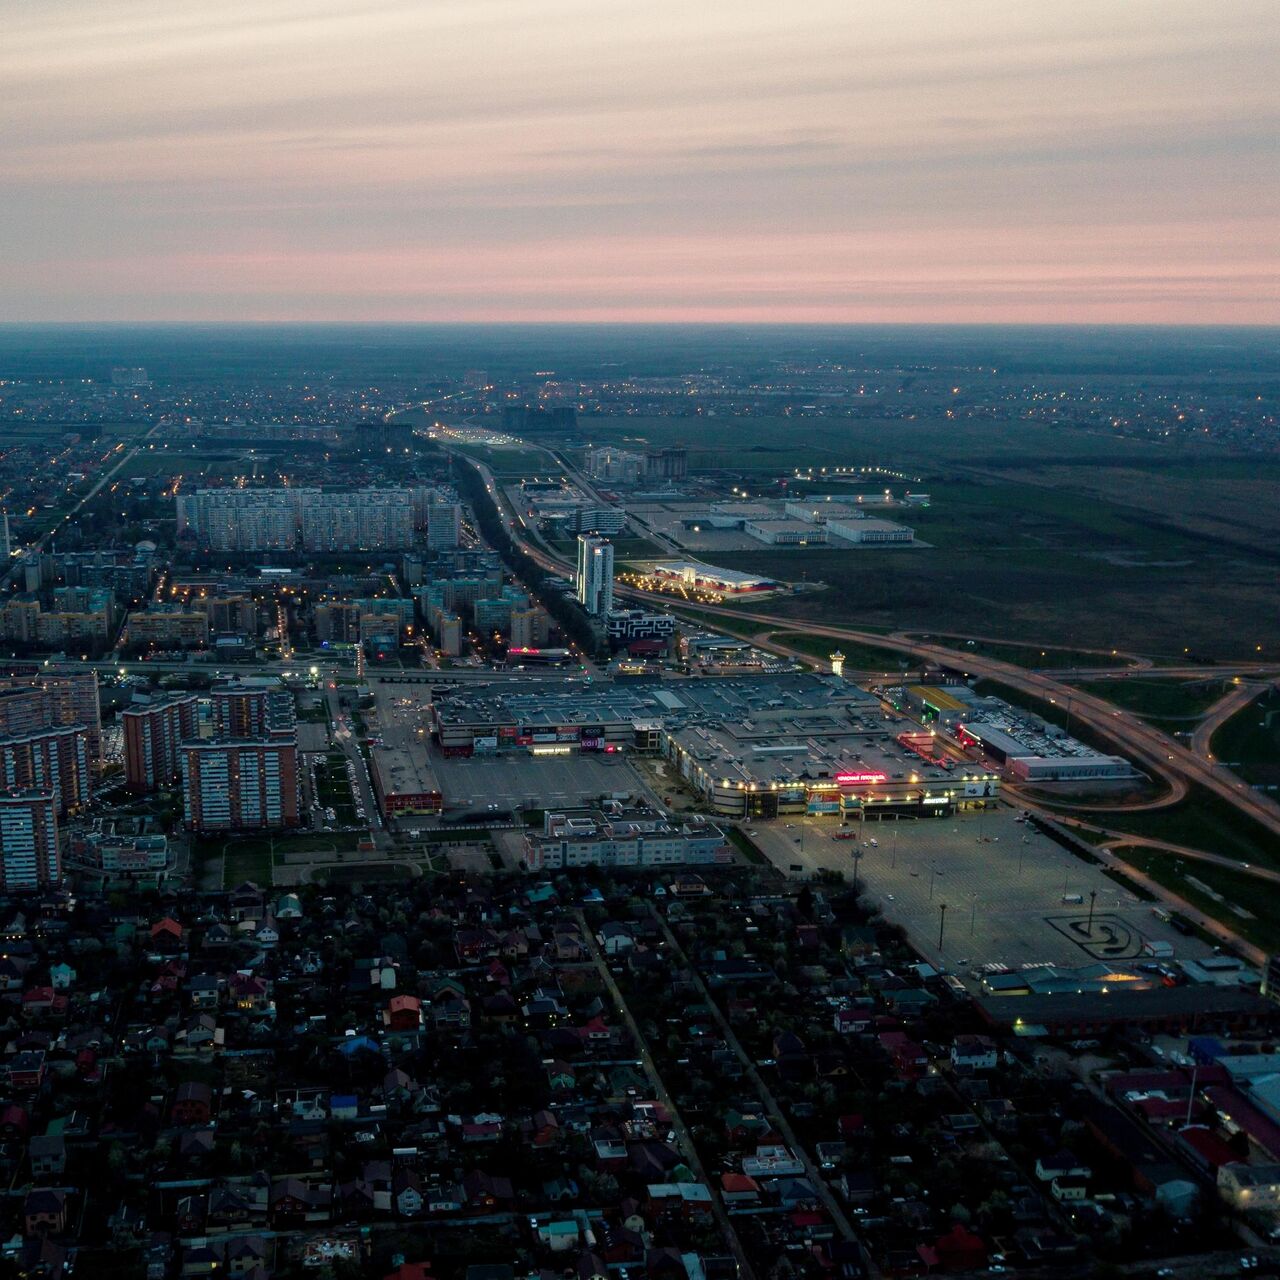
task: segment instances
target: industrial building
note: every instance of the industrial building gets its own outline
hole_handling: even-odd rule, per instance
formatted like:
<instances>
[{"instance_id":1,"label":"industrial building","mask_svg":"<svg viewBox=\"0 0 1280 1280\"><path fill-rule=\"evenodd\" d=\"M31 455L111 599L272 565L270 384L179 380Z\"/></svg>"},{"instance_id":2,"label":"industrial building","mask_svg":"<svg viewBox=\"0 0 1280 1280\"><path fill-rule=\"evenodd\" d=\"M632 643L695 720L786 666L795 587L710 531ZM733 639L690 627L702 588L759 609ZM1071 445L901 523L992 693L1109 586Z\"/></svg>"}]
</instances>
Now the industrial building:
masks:
<instances>
[{"instance_id":1,"label":"industrial building","mask_svg":"<svg viewBox=\"0 0 1280 1280\"><path fill-rule=\"evenodd\" d=\"M770 518L759 518L743 521L743 531L766 545L781 545L802 546L823 545L828 542L827 528L803 520Z\"/></svg>"},{"instance_id":2,"label":"industrial building","mask_svg":"<svg viewBox=\"0 0 1280 1280\"><path fill-rule=\"evenodd\" d=\"M853 518L827 519L825 526L830 536L859 545L908 544L914 541L914 529L890 521L872 517L858 516Z\"/></svg>"}]
</instances>

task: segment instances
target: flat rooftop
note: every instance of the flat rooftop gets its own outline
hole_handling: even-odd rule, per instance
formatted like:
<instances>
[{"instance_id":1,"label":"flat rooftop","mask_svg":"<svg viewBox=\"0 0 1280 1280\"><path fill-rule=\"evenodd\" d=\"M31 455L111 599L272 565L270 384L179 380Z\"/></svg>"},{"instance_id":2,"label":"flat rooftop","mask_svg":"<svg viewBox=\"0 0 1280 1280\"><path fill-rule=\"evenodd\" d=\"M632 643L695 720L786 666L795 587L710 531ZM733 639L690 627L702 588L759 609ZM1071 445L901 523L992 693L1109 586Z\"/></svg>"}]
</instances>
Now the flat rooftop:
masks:
<instances>
[{"instance_id":1,"label":"flat rooftop","mask_svg":"<svg viewBox=\"0 0 1280 1280\"><path fill-rule=\"evenodd\" d=\"M425 750L419 747L400 748L381 746L370 748L370 756L385 795L406 795L438 792L440 787Z\"/></svg>"},{"instance_id":2,"label":"flat rooftop","mask_svg":"<svg viewBox=\"0 0 1280 1280\"><path fill-rule=\"evenodd\" d=\"M463 687L434 702L434 711L441 725L497 724L576 725L658 721L669 727L692 723L777 722L799 718L812 723L850 726L849 711L876 717L879 713L878 700L840 677L794 672L735 678L690 679L654 684L561 678L537 679L482 687Z\"/></svg>"}]
</instances>

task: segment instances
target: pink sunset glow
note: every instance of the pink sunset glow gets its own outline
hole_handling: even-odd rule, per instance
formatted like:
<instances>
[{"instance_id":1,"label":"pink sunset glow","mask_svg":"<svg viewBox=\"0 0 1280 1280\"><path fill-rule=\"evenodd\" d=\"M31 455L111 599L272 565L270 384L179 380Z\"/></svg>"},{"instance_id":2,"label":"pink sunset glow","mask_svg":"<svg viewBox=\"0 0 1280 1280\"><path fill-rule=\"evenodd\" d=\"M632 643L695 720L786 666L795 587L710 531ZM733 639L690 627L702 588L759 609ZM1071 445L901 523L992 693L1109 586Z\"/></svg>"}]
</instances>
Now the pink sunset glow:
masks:
<instances>
[{"instance_id":1,"label":"pink sunset glow","mask_svg":"<svg viewBox=\"0 0 1280 1280\"><path fill-rule=\"evenodd\" d=\"M1074 321L1273 323L1280 321L1278 11L1272 3L978 3L721 0L624 4L608 0L387 0L383 3L268 0L185 6L147 0L50 0L10 9L0 50L5 161L0 173L0 320L425 320Z\"/></svg>"}]
</instances>

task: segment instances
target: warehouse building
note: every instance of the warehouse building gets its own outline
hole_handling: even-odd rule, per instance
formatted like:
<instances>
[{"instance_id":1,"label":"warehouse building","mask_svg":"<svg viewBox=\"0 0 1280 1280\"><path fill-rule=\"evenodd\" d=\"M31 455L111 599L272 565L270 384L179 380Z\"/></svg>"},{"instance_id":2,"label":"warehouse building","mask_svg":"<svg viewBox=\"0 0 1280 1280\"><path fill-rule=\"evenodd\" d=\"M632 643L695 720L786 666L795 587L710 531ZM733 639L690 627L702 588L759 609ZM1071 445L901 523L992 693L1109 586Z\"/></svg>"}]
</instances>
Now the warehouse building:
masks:
<instances>
[{"instance_id":1,"label":"warehouse building","mask_svg":"<svg viewBox=\"0 0 1280 1280\"><path fill-rule=\"evenodd\" d=\"M889 521L872 517L826 519L825 526L830 536L859 545L909 544L914 541L915 534L912 528Z\"/></svg>"},{"instance_id":2,"label":"warehouse building","mask_svg":"<svg viewBox=\"0 0 1280 1280\"><path fill-rule=\"evenodd\" d=\"M826 544L828 540L826 529L819 525L796 519L765 518L748 520L743 523L744 533L767 545L784 545L801 546Z\"/></svg>"}]
</instances>

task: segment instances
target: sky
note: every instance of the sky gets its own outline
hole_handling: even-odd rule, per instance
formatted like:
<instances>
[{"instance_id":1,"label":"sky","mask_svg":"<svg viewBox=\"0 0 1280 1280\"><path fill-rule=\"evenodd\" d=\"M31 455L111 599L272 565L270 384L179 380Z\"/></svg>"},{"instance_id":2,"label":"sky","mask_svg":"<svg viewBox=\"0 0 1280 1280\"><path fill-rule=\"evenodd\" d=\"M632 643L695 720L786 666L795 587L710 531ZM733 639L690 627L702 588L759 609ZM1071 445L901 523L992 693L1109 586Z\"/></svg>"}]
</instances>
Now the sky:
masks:
<instances>
[{"instance_id":1,"label":"sky","mask_svg":"<svg viewBox=\"0 0 1280 1280\"><path fill-rule=\"evenodd\" d=\"M0 321L564 321L1280 323L1280 4L1270 0L393 0L44 0L6 5L0 40Z\"/></svg>"}]
</instances>

